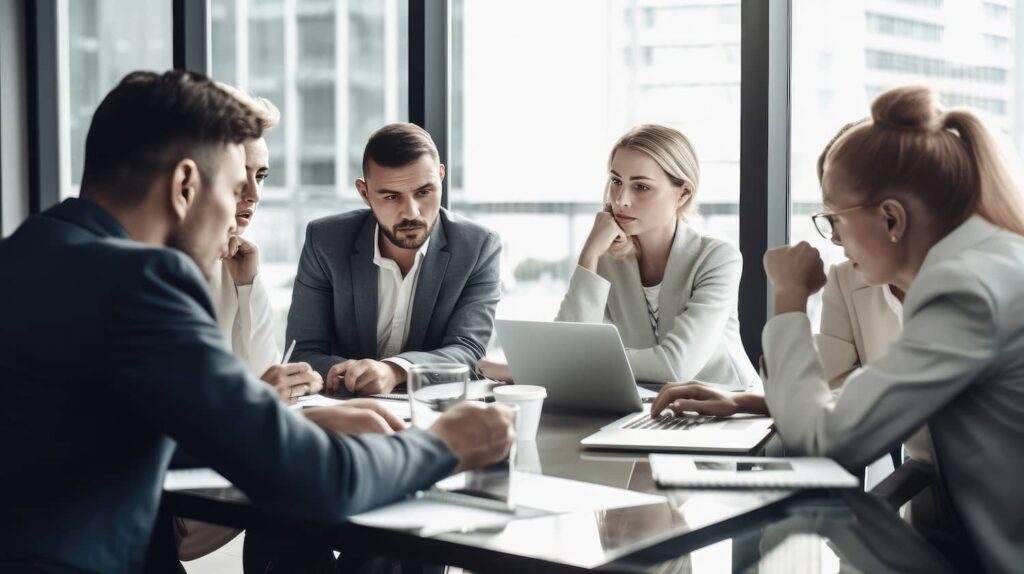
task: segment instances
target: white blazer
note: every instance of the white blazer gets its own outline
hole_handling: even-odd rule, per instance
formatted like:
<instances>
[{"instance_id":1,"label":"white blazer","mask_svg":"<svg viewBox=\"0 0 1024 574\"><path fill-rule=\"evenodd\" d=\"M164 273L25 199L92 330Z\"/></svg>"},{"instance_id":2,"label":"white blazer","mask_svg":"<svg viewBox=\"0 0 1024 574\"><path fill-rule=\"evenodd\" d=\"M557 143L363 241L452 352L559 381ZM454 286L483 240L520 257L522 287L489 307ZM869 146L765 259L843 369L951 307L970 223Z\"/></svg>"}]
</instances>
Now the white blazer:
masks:
<instances>
[{"instance_id":1,"label":"white blazer","mask_svg":"<svg viewBox=\"0 0 1024 574\"><path fill-rule=\"evenodd\" d=\"M250 286L236 286L224 262L214 267L209 283L210 292L218 324L222 332L231 345L232 352L245 362L254 376L261 377L267 369L278 361L279 357L273 331L273 318L268 293L258 274Z\"/></svg>"},{"instance_id":2,"label":"white blazer","mask_svg":"<svg viewBox=\"0 0 1024 574\"><path fill-rule=\"evenodd\" d=\"M830 268L826 285L823 291L820 332L815 338L825 378L834 392L838 393L851 373L881 357L893 341L897 340L902 330L902 304L892 293L888 286L873 286L868 284L850 262L846 261ZM925 426L905 441L905 446L913 459L930 463L933 459L927 427ZM888 463L888 455L884 459Z\"/></svg>"},{"instance_id":3,"label":"white blazer","mask_svg":"<svg viewBox=\"0 0 1024 574\"><path fill-rule=\"evenodd\" d=\"M770 319L763 332L764 356L767 370L766 399L786 449L797 454L826 455L851 468L863 466L928 422L939 474L986 571L1015 571L1024 563L1024 500L1019 485L1024 466L1024 237L997 227L975 215L932 247L904 301L904 330L883 355L849 377L842 393L834 399L814 346L809 321L805 313L786 313Z\"/></svg>"},{"instance_id":4,"label":"white blazer","mask_svg":"<svg viewBox=\"0 0 1024 574\"><path fill-rule=\"evenodd\" d=\"M609 322L617 326L636 380L653 382L688 381L693 379L730 389L760 389L760 379L746 355L740 338L737 311L738 288L742 269L741 254L728 243L700 234L680 220L675 234L659 294L658 334L657 338L649 319L638 264L635 258L616 259L607 254L599 258L597 274L581 267L576 268L555 320L577 322Z\"/></svg>"}]
</instances>

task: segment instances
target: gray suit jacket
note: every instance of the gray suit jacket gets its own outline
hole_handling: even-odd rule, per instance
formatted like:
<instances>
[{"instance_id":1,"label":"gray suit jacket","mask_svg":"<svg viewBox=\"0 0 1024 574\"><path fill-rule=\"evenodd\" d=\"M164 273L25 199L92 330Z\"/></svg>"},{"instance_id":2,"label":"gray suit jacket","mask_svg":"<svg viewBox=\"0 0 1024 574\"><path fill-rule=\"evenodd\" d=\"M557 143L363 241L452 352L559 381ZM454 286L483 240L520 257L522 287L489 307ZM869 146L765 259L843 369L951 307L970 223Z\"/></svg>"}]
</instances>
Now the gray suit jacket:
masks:
<instances>
[{"instance_id":1,"label":"gray suit jacket","mask_svg":"<svg viewBox=\"0 0 1024 574\"><path fill-rule=\"evenodd\" d=\"M362 209L323 218L309 223L294 286L286 339L298 341L292 359L308 362L325 377L331 366L348 359L377 358L377 346L378 268L373 264L375 220L370 210ZM432 234L416 287L406 347L398 356L414 364L448 362L467 364L472 369L478 359L484 355L493 327L495 309L500 296L500 239L497 234L477 224L442 209Z\"/></svg>"},{"instance_id":2,"label":"gray suit jacket","mask_svg":"<svg viewBox=\"0 0 1024 574\"><path fill-rule=\"evenodd\" d=\"M179 251L143 245L131 240L121 225L98 205L73 198L27 221L0 246L0 395L0 485L0 571L89 571L111 573L140 571L157 512L165 470L176 443L201 458L243 490L255 504L293 518L330 522L393 500L444 477L456 464L455 458L436 435L413 429L388 437L377 435L345 436L325 432L280 403L269 385L254 378L231 352L214 319L206 283L193 261Z\"/></svg>"}]
</instances>

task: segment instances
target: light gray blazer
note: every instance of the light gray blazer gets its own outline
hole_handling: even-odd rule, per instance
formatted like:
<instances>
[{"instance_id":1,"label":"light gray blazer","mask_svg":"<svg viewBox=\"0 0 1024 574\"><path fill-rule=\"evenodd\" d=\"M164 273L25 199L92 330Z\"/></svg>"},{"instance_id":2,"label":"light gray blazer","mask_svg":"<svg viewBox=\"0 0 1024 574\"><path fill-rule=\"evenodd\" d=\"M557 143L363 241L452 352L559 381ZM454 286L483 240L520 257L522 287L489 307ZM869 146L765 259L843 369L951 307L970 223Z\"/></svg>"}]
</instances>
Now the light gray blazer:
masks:
<instances>
[{"instance_id":1,"label":"light gray blazer","mask_svg":"<svg viewBox=\"0 0 1024 574\"><path fill-rule=\"evenodd\" d=\"M631 367L637 380L662 383L695 379L717 386L732 389L760 388L760 379L747 357L740 338L737 311L738 288L742 269L740 252L726 242L701 235L680 220L672 245L659 296L658 339L651 327L637 261L633 258L616 259L606 254L599 259L597 274L577 266L555 321L582 322L610 322L616 326L623 340Z\"/></svg>"},{"instance_id":2,"label":"light gray blazer","mask_svg":"<svg viewBox=\"0 0 1024 574\"><path fill-rule=\"evenodd\" d=\"M902 441L927 422L931 434L938 472L986 571L1017 571L1024 562L1024 499L1020 492L1020 478L1024 469L1024 237L996 227L979 216L972 217L931 248L904 300L904 330L882 356L849 376L838 399L832 396L813 343L809 321L805 313L786 313L770 319L763 332L764 356L767 369L766 400L788 453L829 456L850 469L866 464Z\"/></svg>"},{"instance_id":3,"label":"light gray blazer","mask_svg":"<svg viewBox=\"0 0 1024 574\"><path fill-rule=\"evenodd\" d=\"M318 219L309 224L294 286L285 339L297 341L292 360L309 362L325 378L331 366L347 359L377 358L378 268L373 264L375 220L370 210L362 209ZM465 364L473 369L477 360L483 356L492 333L495 309L500 296L500 240L497 234L475 223L441 209L423 262L415 292L406 346L398 356L414 364L450 362Z\"/></svg>"},{"instance_id":4,"label":"light gray blazer","mask_svg":"<svg viewBox=\"0 0 1024 574\"><path fill-rule=\"evenodd\" d=\"M896 309L887 300L890 295L888 286L872 286L866 282L849 260L830 268L822 297L822 311L820 331L815 340L825 376L835 394L840 392L847 378L858 369L881 357L892 342L898 339L902 329L902 305L895 301ZM915 460L931 463L933 458L926 425L905 442L908 451Z\"/></svg>"}]
</instances>

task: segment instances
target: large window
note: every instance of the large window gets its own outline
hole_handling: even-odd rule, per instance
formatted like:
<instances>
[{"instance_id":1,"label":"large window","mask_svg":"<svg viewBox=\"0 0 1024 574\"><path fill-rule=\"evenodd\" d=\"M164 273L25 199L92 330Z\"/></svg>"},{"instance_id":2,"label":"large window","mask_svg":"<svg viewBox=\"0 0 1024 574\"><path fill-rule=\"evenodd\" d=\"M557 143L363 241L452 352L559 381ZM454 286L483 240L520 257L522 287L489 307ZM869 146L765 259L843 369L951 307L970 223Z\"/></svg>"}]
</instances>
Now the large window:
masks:
<instances>
[{"instance_id":1,"label":"large window","mask_svg":"<svg viewBox=\"0 0 1024 574\"><path fill-rule=\"evenodd\" d=\"M738 245L740 86L740 1L636 0L520 0L516 2L451 1L451 119L450 194L452 208L497 230L503 238L501 317L552 320L583 242L600 207L607 174L607 157L616 138L636 124L650 122L669 124L687 134L695 144L703 169L697 197L701 212L692 225Z\"/></svg>"},{"instance_id":2,"label":"large window","mask_svg":"<svg viewBox=\"0 0 1024 574\"><path fill-rule=\"evenodd\" d=\"M67 88L61 89L60 118L64 175L62 173L61 198L77 196L82 174L86 137L93 113L102 99L127 73L137 70L163 71L172 67L172 17L171 2L164 0L61 0L58 5L60 33L61 77Z\"/></svg>"},{"instance_id":3,"label":"large window","mask_svg":"<svg viewBox=\"0 0 1024 574\"><path fill-rule=\"evenodd\" d=\"M1017 7L1015 0L990 1L972 0L940 1L875 0L855 4L841 0L793 0L792 25L791 242L807 240L821 249L828 265L843 260L842 249L823 240L814 228L808 215L821 209L821 195L815 165L822 148L845 123L868 116L871 101L884 90L902 84L931 84L938 92L943 106L970 106L982 112L1008 136L1013 137L1014 121L1024 96L1016 86L1013 46L1017 32L1012 14ZM817 324L819 302L815 301L811 310L813 324Z\"/></svg>"},{"instance_id":4,"label":"large window","mask_svg":"<svg viewBox=\"0 0 1024 574\"><path fill-rule=\"evenodd\" d=\"M280 348L284 348L283 336L294 277L307 223L315 218L363 206L352 183L360 175L363 146L371 132L386 123L407 119L407 0L210 0L212 77L273 101L282 110L282 123L266 133L270 154L270 169L261 202L247 237L261 247L261 275L270 292Z\"/></svg>"}]
</instances>

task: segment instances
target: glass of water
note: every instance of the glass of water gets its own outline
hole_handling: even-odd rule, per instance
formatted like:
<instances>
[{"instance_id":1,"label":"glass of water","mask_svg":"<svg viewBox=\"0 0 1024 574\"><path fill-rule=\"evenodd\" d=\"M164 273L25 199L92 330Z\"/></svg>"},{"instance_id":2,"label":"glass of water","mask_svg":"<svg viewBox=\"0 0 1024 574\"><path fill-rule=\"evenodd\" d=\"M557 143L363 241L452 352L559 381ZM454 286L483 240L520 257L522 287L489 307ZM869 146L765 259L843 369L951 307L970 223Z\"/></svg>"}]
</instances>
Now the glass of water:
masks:
<instances>
[{"instance_id":1,"label":"glass of water","mask_svg":"<svg viewBox=\"0 0 1024 574\"><path fill-rule=\"evenodd\" d=\"M416 365L410 368L408 375L407 386L410 401L412 425L422 428L429 428L443 412L467 398L469 371L467 364L438 364Z\"/></svg>"}]
</instances>

